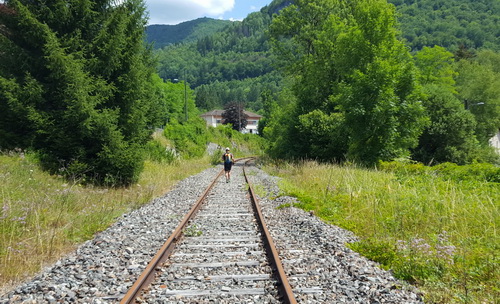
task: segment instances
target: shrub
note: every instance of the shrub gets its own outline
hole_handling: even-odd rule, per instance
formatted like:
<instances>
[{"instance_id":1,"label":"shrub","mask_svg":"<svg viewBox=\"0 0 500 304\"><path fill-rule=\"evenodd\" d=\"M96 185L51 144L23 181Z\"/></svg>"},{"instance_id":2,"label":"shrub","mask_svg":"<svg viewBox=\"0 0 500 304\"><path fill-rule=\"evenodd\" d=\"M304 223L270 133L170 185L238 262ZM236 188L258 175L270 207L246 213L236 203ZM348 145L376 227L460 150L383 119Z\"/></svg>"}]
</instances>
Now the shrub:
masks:
<instances>
[{"instance_id":1,"label":"shrub","mask_svg":"<svg viewBox=\"0 0 500 304\"><path fill-rule=\"evenodd\" d=\"M146 158L152 161L154 161L159 163L170 164L174 162L178 159L178 155L175 149L163 145L158 140L152 140L146 144L145 148Z\"/></svg>"},{"instance_id":2,"label":"shrub","mask_svg":"<svg viewBox=\"0 0 500 304\"><path fill-rule=\"evenodd\" d=\"M431 167L418 163L407 163L396 161L391 162L380 162L378 166L379 169L384 171L393 172L398 176L419 175L426 175L431 174L439 176L445 179L457 181L475 181L500 183L500 168L492 164L485 163L481 163L466 165L458 165L454 163L446 162Z\"/></svg>"},{"instance_id":3,"label":"shrub","mask_svg":"<svg viewBox=\"0 0 500 304\"><path fill-rule=\"evenodd\" d=\"M166 127L164 133L165 137L173 142L177 151L187 158L200 157L204 154L207 142L207 134L205 121L200 118L196 117L182 124L175 120L172 120Z\"/></svg>"}]
</instances>

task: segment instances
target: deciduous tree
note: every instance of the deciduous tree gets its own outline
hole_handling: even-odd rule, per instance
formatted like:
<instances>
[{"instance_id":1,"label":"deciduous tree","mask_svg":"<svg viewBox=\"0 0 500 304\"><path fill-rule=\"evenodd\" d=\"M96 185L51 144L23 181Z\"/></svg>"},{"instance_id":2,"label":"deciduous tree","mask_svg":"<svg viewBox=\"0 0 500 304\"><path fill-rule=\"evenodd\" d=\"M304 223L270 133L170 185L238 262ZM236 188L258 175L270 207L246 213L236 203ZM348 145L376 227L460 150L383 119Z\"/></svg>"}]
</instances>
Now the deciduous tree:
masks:
<instances>
[{"instance_id":1,"label":"deciduous tree","mask_svg":"<svg viewBox=\"0 0 500 304\"><path fill-rule=\"evenodd\" d=\"M248 116L244 112L244 105L240 102L233 102L226 105L223 114L222 112L223 124L232 124L232 128L235 130L240 131L247 126L247 120Z\"/></svg>"},{"instance_id":2,"label":"deciduous tree","mask_svg":"<svg viewBox=\"0 0 500 304\"><path fill-rule=\"evenodd\" d=\"M270 29L273 49L283 60L284 70L295 77L294 91L298 100L295 114L308 120L314 117L337 117L340 129L333 133L343 132L343 137L331 136L331 132L324 132L323 142L328 142L339 151L343 150L347 158L371 165L380 159L390 159L400 156L408 155L408 149L415 146L425 121L423 109L419 101L420 97L415 80L415 69L410 55L402 42L397 39L396 23L394 17L394 8L384 1L374 0L356 0L347 2L336 0L318 0L312 1L298 0L275 18ZM303 147L303 156L312 154L311 145L306 138L296 137L296 148ZM288 127L303 129L297 122L305 126L310 124L300 120ZM324 114L308 116L314 110L319 110Z\"/></svg>"},{"instance_id":3,"label":"deciduous tree","mask_svg":"<svg viewBox=\"0 0 500 304\"><path fill-rule=\"evenodd\" d=\"M472 113L476 119L477 123L475 131L478 139L482 145L487 145L490 138L497 133L500 128L500 54L490 51L485 50L478 52L477 57L467 60L460 60L457 64L458 76L456 77L457 85L457 90L468 111Z\"/></svg>"},{"instance_id":4,"label":"deciduous tree","mask_svg":"<svg viewBox=\"0 0 500 304\"><path fill-rule=\"evenodd\" d=\"M477 158L478 144L475 133L476 122L472 114L465 109L463 103L456 97L455 77L459 74L454 69L453 54L441 47L437 46L432 48L425 47L415 55L415 61L420 70L419 76L425 95L422 101L430 121L419 139L419 143L412 153L413 159L427 164L447 162L462 164L470 163Z\"/></svg>"}]
</instances>

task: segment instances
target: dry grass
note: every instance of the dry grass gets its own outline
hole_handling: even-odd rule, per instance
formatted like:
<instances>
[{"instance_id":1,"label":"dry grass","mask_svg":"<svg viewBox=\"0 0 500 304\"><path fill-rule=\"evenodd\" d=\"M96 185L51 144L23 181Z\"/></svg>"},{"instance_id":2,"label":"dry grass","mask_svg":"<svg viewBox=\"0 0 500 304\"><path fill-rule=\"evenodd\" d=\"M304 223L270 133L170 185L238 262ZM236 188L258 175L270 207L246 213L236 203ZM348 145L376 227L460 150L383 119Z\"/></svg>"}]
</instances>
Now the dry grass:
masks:
<instances>
[{"instance_id":1,"label":"dry grass","mask_svg":"<svg viewBox=\"0 0 500 304\"><path fill-rule=\"evenodd\" d=\"M14 284L24 280L40 270L43 266L55 261L84 241L92 238L94 234L107 228L119 216L148 202L155 197L161 196L180 180L210 167L209 158L179 162L170 165L147 162L138 183L127 188L100 188L69 183L60 177L50 175L40 170L30 156L21 153L13 155L0 155L0 285L4 291Z\"/></svg>"}]
</instances>

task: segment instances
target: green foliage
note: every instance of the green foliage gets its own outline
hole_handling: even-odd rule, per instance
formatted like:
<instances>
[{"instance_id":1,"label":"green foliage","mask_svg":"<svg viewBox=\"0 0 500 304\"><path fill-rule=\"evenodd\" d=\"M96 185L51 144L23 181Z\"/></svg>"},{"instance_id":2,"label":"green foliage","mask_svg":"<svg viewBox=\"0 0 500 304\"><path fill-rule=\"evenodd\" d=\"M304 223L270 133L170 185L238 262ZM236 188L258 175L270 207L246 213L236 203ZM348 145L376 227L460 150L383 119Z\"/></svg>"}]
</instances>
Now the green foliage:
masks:
<instances>
[{"instance_id":1,"label":"green foliage","mask_svg":"<svg viewBox=\"0 0 500 304\"><path fill-rule=\"evenodd\" d=\"M183 232L185 236L190 237L197 237L202 235L203 233L203 232L197 225L193 224L185 228L184 232Z\"/></svg>"},{"instance_id":2,"label":"green foliage","mask_svg":"<svg viewBox=\"0 0 500 304\"><path fill-rule=\"evenodd\" d=\"M173 142L177 151L187 158L201 157L205 153L206 145L208 141L205 121L198 117L193 117L189 121L181 123L174 119L170 121L165 128L164 134L166 138Z\"/></svg>"},{"instance_id":3,"label":"green foliage","mask_svg":"<svg viewBox=\"0 0 500 304\"><path fill-rule=\"evenodd\" d=\"M284 194L295 196L300 200L295 206L313 212L327 222L352 230L361 241L350 244L351 248L380 263L384 268L389 269L398 277L416 284L426 300L435 303L461 303L464 297L470 303L493 303L498 294L496 289L500 276L500 270L492 264L498 263L498 237L500 190L498 180L498 167L485 164L462 166L449 163L431 167L407 161L382 163L377 170L365 170L352 166L322 165L312 162L301 162L293 165L281 162L265 168L283 178L280 187Z\"/></svg>"},{"instance_id":4,"label":"green foliage","mask_svg":"<svg viewBox=\"0 0 500 304\"><path fill-rule=\"evenodd\" d=\"M304 147L297 138L293 136L295 131L292 127L295 121L295 113L296 105L295 101L296 97L288 90L284 90L279 96L278 100L269 106L268 114L265 118L265 125L262 131L258 131L269 141L267 152L272 158L299 158L303 147Z\"/></svg>"},{"instance_id":5,"label":"green foliage","mask_svg":"<svg viewBox=\"0 0 500 304\"><path fill-rule=\"evenodd\" d=\"M432 167L434 171L445 178L448 178L457 181L478 181L493 182L500 183L500 168L494 165L485 163L462 166L452 163L445 163Z\"/></svg>"},{"instance_id":6,"label":"green foliage","mask_svg":"<svg viewBox=\"0 0 500 304\"><path fill-rule=\"evenodd\" d=\"M397 8L403 36L407 41L412 50L419 50L426 46L431 47L438 45L453 51L457 50L461 45L478 49L482 47L499 50L499 29L497 25L500 12L500 2L493 0L443 0L439 1L431 0L408 1L404 0L389 0L388 2L394 4Z\"/></svg>"},{"instance_id":7,"label":"green foliage","mask_svg":"<svg viewBox=\"0 0 500 304\"><path fill-rule=\"evenodd\" d=\"M146 155L146 159L160 163L170 164L175 162L178 159L177 154L172 148L164 146L158 141L152 140L154 141L149 141L146 145L145 151Z\"/></svg>"},{"instance_id":8,"label":"green foliage","mask_svg":"<svg viewBox=\"0 0 500 304\"><path fill-rule=\"evenodd\" d=\"M149 50L143 44L144 27L146 22L144 3L140 0L127 0L116 6L108 0L98 5L95 1L55 1L42 5L28 1L8 0L0 14L1 27L0 44L4 57L0 66L1 110L6 111L7 123L0 124L0 134L6 134L0 141L0 148L29 147L39 151L44 167L53 172L69 170L69 175L83 174L82 178L100 183L120 185L136 182L142 167L142 147L149 140L150 130L158 121L158 117L149 116L157 103L151 81L154 67Z\"/></svg>"},{"instance_id":9,"label":"green foliage","mask_svg":"<svg viewBox=\"0 0 500 304\"><path fill-rule=\"evenodd\" d=\"M210 161L211 165L217 165L221 163L221 155L218 153L213 153L210 157Z\"/></svg>"},{"instance_id":10,"label":"green foliage","mask_svg":"<svg viewBox=\"0 0 500 304\"><path fill-rule=\"evenodd\" d=\"M360 241L348 244L348 247L357 252L370 259L379 263L384 267L387 268L387 265L393 264L398 258L397 252L394 248L394 244L391 243L386 240L372 239L366 239ZM406 280L409 278L403 278Z\"/></svg>"},{"instance_id":11,"label":"green foliage","mask_svg":"<svg viewBox=\"0 0 500 304\"><path fill-rule=\"evenodd\" d=\"M271 21L271 12L262 11L251 14L241 22L233 22L222 31L203 37L194 42L185 42L181 44L169 46L157 51L159 62L159 75L164 79L175 79L185 72L187 80L196 91L197 96L196 103L199 108L207 111L219 108L235 100L245 101L248 108L256 112L262 108L261 92L267 90L277 93L281 76L274 71L272 55L270 53L265 32Z\"/></svg>"},{"instance_id":12,"label":"green foliage","mask_svg":"<svg viewBox=\"0 0 500 304\"><path fill-rule=\"evenodd\" d=\"M2 114L2 118L0 121L0 147L4 149L13 149L17 147L28 147L34 136L34 128L28 118L30 116L35 116L36 114L31 108L25 105L34 103L37 99L41 98L39 87L30 80L24 87L17 84L16 80L4 78L0 75L0 107L0 111Z\"/></svg>"},{"instance_id":13,"label":"green foliage","mask_svg":"<svg viewBox=\"0 0 500 304\"><path fill-rule=\"evenodd\" d=\"M419 77L421 84L439 84L454 93L455 91L454 87L455 83L454 77L459 74L454 70L453 63L453 54L449 52L444 48L439 46L431 47L425 47L414 55L416 65L420 72Z\"/></svg>"},{"instance_id":14,"label":"green foliage","mask_svg":"<svg viewBox=\"0 0 500 304\"><path fill-rule=\"evenodd\" d=\"M311 153L306 155L309 158L321 160L333 160L340 161L345 159L345 155L347 151L347 143L348 139L345 135L345 119L343 113L333 113L327 114L319 110L314 110L306 114L301 115L298 117L297 132L298 138L302 138L308 148L306 153Z\"/></svg>"},{"instance_id":15,"label":"green foliage","mask_svg":"<svg viewBox=\"0 0 500 304\"><path fill-rule=\"evenodd\" d=\"M153 126L162 126L162 127L172 120L182 121L186 119L186 113L188 117L198 116L199 112L195 104L193 96L194 92L185 81L177 82L173 83L169 81L164 81L157 75L153 75L153 82L155 98L153 99L157 101L156 107L151 108L150 116L155 119Z\"/></svg>"},{"instance_id":16,"label":"green foliage","mask_svg":"<svg viewBox=\"0 0 500 304\"><path fill-rule=\"evenodd\" d=\"M415 146L425 120L422 106L418 102L419 96L414 77L415 71L409 54L402 43L396 39L395 21L392 8L382 1L352 1L347 4L332 0L326 1L296 1L295 4L283 10L273 21L270 28L273 49L284 65L284 70L295 78L294 93L297 97L297 107L286 115L299 116L298 121L291 121L292 125L283 125L290 131L284 136L293 136L295 144L284 149L294 149L300 145L299 157L328 153L316 151L306 137L301 136L295 137L297 132L304 132L311 127L313 133L318 133L318 127L318 109L322 112L337 124L333 136L328 136L329 131L321 130L322 146L334 147L338 150L329 159L346 157L360 163L373 164L379 159L389 159L408 154L408 148ZM277 141L275 137L269 141Z\"/></svg>"},{"instance_id":17,"label":"green foliage","mask_svg":"<svg viewBox=\"0 0 500 304\"><path fill-rule=\"evenodd\" d=\"M416 64L420 70L420 78L424 86L425 97L422 102L430 119L430 123L420 138L418 147L414 149L412 156L415 160L429 164L433 163L452 162L466 164L476 161L488 161L495 162L495 157L487 150L488 142L500 125L496 102L497 98L493 87L496 81L491 73L491 69L487 68L491 74L485 73L485 66L480 66L476 61L462 59L454 65L452 58L452 54L437 46L433 48L426 47L415 55ZM487 109L482 109L486 102L490 104Z\"/></svg>"},{"instance_id":18,"label":"green foliage","mask_svg":"<svg viewBox=\"0 0 500 304\"><path fill-rule=\"evenodd\" d=\"M249 156L256 156L263 155L267 144L267 141L263 138L254 134L244 134L232 129L230 125L221 125L214 128L212 127L208 128L208 138L211 143L215 143L219 146L221 150L216 152L219 163L221 160L221 156L225 147L230 147L232 152L236 157Z\"/></svg>"},{"instance_id":19,"label":"green foliage","mask_svg":"<svg viewBox=\"0 0 500 304\"><path fill-rule=\"evenodd\" d=\"M168 45L175 44L182 42L191 42L196 41L219 31L231 24L231 21L208 18L204 17L174 25L150 25L146 27L146 41L151 44L153 44L155 49L160 49Z\"/></svg>"},{"instance_id":20,"label":"green foliage","mask_svg":"<svg viewBox=\"0 0 500 304\"><path fill-rule=\"evenodd\" d=\"M473 114L477 122L475 129L476 136L482 146L487 146L490 138L497 133L500 128L500 53L485 50L477 53L477 57L469 60L460 60L457 64L458 77L456 77L457 89L460 98L464 103L468 111Z\"/></svg>"},{"instance_id":21,"label":"green foliage","mask_svg":"<svg viewBox=\"0 0 500 304\"><path fill-rule=\"evenodd\" d=\"M427 95L423 102L430 120L429 125L419 139L419 145L412 151L412 158L418 161L428 164L446 162L453 162L461 164L467 164L477 159L479 146L474 133L476 123L471 113L464 109L463 104L449 91L441 86L433 85L426 85L426 91Z\"/></svg>"},{"instance_id":22,"label":"green foliage","mask_svg":"<svg viewBox=\"0 0 500 304\"><path fill-rule=\"evenodd\" d=\"M186 159L200 157L204 155L207 149L207 143L216 144L220 150L214 151L207 151L211 154L210 161L213 165L221 163L221 156L225 147L230 147L233 154L237 157L253 155L262 155L266 145L266 140L263 138L254 134L243 134L233 129L228 125L221 125L215 128L206 126L206 121L196 116L187 122L178 123L175 119L165 126L164 135L173 145L170 149L175 149L175 153Z\"/></svg>"},{"instance_id":23,"label":"green foliage","mask_svg":"<svg viewBox=\"0 0 500 304\"><path fill-rule=\"evenodd\" d=\"M380 162L378 168L385 171L393 172L399 176L406 177L411 175L438 176L444 179L451 180L456 182L467 181L485 182L500 183L500 168L492 164L481 163L466 165L458 165L454 163L444 163L433 166L425 166L421 163L407 163L396 161L392 162Z\"/></svg>"}]
</instances>

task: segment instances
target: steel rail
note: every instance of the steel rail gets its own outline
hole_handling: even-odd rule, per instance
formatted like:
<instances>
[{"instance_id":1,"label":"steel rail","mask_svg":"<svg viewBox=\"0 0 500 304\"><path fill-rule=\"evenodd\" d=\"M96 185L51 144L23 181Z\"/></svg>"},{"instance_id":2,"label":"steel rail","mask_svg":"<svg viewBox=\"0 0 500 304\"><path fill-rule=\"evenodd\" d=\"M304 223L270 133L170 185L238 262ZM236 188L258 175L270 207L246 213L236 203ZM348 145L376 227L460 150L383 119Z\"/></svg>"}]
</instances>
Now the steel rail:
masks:
<instances>
[{"instance_id":1,"label":"steel rail","mask_svg":"<svg viewBox=\"0 0 500 304\"><path fill-rule=\"evenodd\" d=\"M154 279L157 272L157 268L169 257L175 247L176 244L180 239L182 235L182 231L200 208L207 195L213 187L219 177L223 174L224 170L222 169L216 176L183 219L168 239L158 251L142 273L120 302L120 304L128 304L133 303ZM248 158L242 158L240 159L236 159L235 162L241 161Z\"/></svg>"},{"instance_id":2,"label":"steel rail","mask_svg":"<svg viewBox=\"0 0 500 304\"><path fill-rule=\"evenodd\" d=\"M248 190L250 194L250 198L253 204L253 206L257 215L257 221L263 232L263 240L267 250L268 257L271 263L271 267L275 270L276 277L278 281L278 287L279 293L283 298L284 303L296 304L297 302L294 295L286 274L283 267L277 250L263 217L259 203L252 186L249 180L245 170L245 165L243 168L244 175L248 186ZM252 160L247 160L244 165L248 162Z\"/></svg>"},{"instance_id":3,"label":"steel rail","mask_svg":"<svg viewBox=\"0 0 500 304\"><path fill-rule=\"evenodd\" d=\"M200 208L203 202L217 180L222 174L224 170L221 170L214 179L183 219L172 234L156 254L137 280L122 299L119 304L128 304L133 303L139 297L141 293L154 279L157 272L157 268L167 259L174 249L177 242L182 237L182 231L191 219Z\"/></svg>"},{"instance_id":4,"label":"steel rail","mask_svg":"<svg viewBox=\"0 0 500 304\"><path fill-rule=\"evenodd\" d=\"M222 169L213 180L183 219L172 234L159 250L133 285L122 299L119 304L127 304L134 303L141 294L155 278L157 270L162 263L166 261L174 249L177 242L181 239L183 230L196 213L200 208L208 194L215 184L219 177L223 174L224 170ZM249 188L250 199L257 216L257 221L263 232L263 240L272 269L273 268L278 281L278 290L283 299L284 303L296 304L297 303L285 273L275 245L264 221L264 218L261 212L259 204L245 171L245 164L255 158L250 156L250 159L245 161L243 168L244 176ZM244 158L235 160L235 162L244 160L249 158Z\"/></svg>"}]
</instances>

